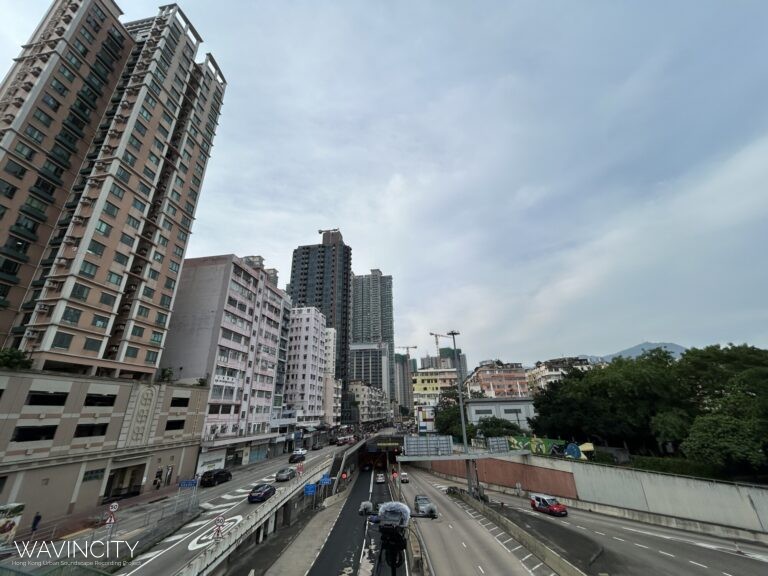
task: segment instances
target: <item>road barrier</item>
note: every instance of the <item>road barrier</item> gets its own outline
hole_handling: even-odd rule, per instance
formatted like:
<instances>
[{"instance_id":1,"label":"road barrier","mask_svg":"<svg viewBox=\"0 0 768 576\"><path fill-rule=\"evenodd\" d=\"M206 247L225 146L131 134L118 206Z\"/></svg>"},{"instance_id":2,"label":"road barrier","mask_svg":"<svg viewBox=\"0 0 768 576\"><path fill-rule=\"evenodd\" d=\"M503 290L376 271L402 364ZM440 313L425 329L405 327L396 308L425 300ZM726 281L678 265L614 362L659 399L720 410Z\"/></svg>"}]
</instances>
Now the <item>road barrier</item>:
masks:
<instances>
[{"instance_id":1,"label":"road barrier","mask_svg":"<svg viewBox=\"0 0 768 576\"><path fill-rule=\"evenodd\" d=\"M302 491L302 487L306 484L318 482L325 472L330 468L331 462L327 461L305 472L302 477L298 477L288 483L288 489L281 495L272 497L245 517L242 521L223 533L221 539L212 543L186 565L175 573L175 576L205 576L213 573L226 559L229 555L248 538L281 507Z\"/></svg>"}]
</instances>

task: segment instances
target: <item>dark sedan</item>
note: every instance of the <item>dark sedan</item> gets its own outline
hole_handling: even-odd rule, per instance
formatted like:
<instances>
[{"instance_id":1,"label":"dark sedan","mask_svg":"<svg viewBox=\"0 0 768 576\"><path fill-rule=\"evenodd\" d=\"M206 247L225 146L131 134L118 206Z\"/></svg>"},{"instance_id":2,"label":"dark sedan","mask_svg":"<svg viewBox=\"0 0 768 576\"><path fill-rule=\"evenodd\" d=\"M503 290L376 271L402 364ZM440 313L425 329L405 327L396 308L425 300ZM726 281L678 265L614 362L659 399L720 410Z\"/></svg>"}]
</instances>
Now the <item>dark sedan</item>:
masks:
<instances>
[{"instance_id":1,"label":"dark sedan","mask_svg":"<svg viewBox=\"0 0 768 576\"><path fill-rule=\"evenodd\" d=\"M248 496L248 501L251 503L260 502L264 502L269 498L276 493L276 488L269 484L257 484L251 491Z\"/></svg>"},{"instance_id":2,"label":"dark sedan","mask_svg":"<svg viewBox=\"0 0 768 576\"><path fill-rule=\"evenodd\" d=\"M232 474L228 470L222 469L217 469L213 470L210 470L203 473L200 480L200 485L204 487L215 486L220 483L231 480Z\"/></svg>"},{"instance_id":3,"label":"dark sedan","mask_svg":"<svg viewBox=\"0 0 768 576\"><path fill-rule=\"evenodd\" d=\"M291 468L285 468L278 471L276 475L276 481L280 482L284 481L288 481L296 477L296 473L295 469Z\"/></svg>"},{"instance_id":4,"label":"dark sedan","mask_svg":"<svg viewBox=\"0 0 768 576\"><path fill-rule=\"evenodd\" d=\"M296 463L305 461L306 457L302 454L292 454L289 458L289 463Z\"/></svg>"}]
</instances>

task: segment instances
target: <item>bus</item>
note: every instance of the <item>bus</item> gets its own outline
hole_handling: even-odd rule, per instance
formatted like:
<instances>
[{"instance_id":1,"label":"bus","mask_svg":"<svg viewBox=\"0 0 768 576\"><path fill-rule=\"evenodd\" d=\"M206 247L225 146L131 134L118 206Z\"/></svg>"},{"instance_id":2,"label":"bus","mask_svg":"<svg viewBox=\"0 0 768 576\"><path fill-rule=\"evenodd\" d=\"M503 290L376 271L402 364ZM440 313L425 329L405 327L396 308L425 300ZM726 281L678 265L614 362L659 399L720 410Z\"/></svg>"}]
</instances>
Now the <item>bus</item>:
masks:
<instances>
[{"instance_id":1,"label":"bus","mask_svg":"<svg viewBox=\"0 0 768 576\"><path fill-rule=\"evenodd\" d=\"M347 436L341 436L337 437L336 442L337 445L355 444L355 438L352 434Z\"/></svg>"}]
</instances>

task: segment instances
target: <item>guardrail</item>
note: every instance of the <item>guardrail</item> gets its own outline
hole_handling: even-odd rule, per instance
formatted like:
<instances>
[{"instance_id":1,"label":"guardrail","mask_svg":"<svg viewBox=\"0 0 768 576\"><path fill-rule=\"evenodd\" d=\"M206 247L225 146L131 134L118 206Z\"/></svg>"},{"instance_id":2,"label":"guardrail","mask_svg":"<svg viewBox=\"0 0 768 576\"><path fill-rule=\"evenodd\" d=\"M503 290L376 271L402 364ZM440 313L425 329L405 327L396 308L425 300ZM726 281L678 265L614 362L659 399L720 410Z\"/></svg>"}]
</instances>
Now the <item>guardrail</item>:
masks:
<instances>
[{"instance_id":1,"label":"guardrail","mask_svg":"<svg viewBox=\"0 0 768 576\"><path fill-rule=\"evenodd\" d=\"M270 498L264 505L257 508L242 521L223 533L222 538L204 549L202 553L197 556L181 569L175 572L175 576L204 576L209 574L226 559L230 552L235 550L242 543L277 510L295 496L297 491L304 485L308 483L314 483L322 477L324 471L330 467L332 460L316 466L306 472L302 477L298 477L288 483L288 488L282 496Z\"/></svg>"},{"instance_id":2,"label":"guardrail","mask_svg":"<svg viewBox=\"0 0 768 576\"><path fill-rule=\"evenodd\" d=\"M335 494L338 488L338 485L341 474L344 470L345 465L347 456L350 452L358 450L362 444L364 444L367 440L367 438L363 438L356 444L345 450L342 457L341 466L337 475L334 482L331 494Z\"/></svg>"}]
</instances>

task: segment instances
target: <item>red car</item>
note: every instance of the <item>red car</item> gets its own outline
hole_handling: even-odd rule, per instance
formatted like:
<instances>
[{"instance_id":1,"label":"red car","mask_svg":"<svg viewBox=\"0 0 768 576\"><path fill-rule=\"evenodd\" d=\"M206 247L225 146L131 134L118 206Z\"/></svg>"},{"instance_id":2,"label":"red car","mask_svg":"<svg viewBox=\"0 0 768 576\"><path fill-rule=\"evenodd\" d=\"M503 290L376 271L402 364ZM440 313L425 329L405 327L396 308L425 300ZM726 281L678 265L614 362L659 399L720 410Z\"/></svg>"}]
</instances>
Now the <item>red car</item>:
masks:
<instances>
[{"instance_id":1,"label":"red car","mask_svg":"<svg viewBox=\"0 0 768 576\"><path fill-rule=\"evenodd\" d=\"M551 496L540 494L530 494L530 504L533 509L539 511L555 516L567 516L568 514L566 506L558 502L557 499Z\"/></svg>"}]
</instances>

